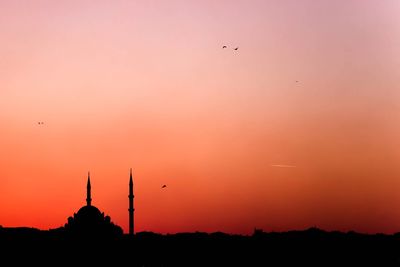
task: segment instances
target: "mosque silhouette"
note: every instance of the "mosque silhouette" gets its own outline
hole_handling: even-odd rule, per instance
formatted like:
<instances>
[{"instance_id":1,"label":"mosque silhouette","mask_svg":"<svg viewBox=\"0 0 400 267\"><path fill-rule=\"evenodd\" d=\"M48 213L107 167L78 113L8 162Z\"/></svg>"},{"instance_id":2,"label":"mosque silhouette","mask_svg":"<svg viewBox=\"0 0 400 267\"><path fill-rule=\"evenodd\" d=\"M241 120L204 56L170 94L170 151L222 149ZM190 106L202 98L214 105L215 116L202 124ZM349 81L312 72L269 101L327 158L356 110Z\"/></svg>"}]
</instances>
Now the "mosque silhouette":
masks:
<instances>
[{"instance_id":1,"label":"mosque silhouette","mask_svg":"<svg viewBox=\"0 0 400 267\"><path fill-rule=\"evenodd\" d=\"M82 236L80 237L88 236L103 237L119 236L123 235L123 231L121 227L112 222L110 216L107 216L96 207L92 205L90 176L90 172L88 173L86 206L81 207L74 215L69 217L67 222L64 227L65 232L72 236ZM129 193L129 210L128 208L129 216L129 235L134 235L134 212L133 201L134 197L133 192L133 188L132 169L130 170Z\"/></svg>"}]
</instances>

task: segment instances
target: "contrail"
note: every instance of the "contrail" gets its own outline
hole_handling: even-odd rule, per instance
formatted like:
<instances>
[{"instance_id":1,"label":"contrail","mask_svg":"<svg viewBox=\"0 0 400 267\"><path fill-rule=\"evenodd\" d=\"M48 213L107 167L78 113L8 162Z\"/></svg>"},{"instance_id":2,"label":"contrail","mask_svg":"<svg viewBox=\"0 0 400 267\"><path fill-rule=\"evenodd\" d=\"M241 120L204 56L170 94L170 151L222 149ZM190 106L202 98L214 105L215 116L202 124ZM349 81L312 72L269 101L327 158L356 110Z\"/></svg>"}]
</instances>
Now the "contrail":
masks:
<instances>
[{"instance_id":1,"label":"contrail","mask_svg":"<svg viewBox=\"0 0 400 267\"><path fill-rule=\"evenodd\" d=\"M294 168L298 166L293 165L286 165L274 164L276 165L271 165L272 167L287 168Z\"/></svg>"}]
</instances>

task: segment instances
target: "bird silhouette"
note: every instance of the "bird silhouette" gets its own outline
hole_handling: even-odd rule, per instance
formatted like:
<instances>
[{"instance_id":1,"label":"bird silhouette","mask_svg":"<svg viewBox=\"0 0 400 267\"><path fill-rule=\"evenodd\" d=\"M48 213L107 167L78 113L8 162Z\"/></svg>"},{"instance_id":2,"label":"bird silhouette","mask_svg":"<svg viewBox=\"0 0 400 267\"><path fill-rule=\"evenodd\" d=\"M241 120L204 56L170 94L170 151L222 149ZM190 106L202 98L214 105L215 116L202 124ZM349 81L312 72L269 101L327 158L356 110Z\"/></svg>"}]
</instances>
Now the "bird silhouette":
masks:
<instances>
[{"instance_id":1,"label":"bird silhouette","mask_svg":"<svg viewBox=\"0 0 400 267\"><path fill-rule=\"evenodd\" d=\"M222 48L224 49L228 47L226 46L225 44Z\"/></svg>"},{"instance_id":2,"label":"bird silhouette","mask_svg":"<svg viewBox=\"0 0 400 267\"><path fill-rule=\"evenodd\" d=\"M238 50L239 48L240 47L236 47L235 49L234 47L234 50Z\"/></svg>"},{"instance_id":3,"label":"bird silhouette","mask_svg":"<svg viewBox=\"0 0 400 267\"><path fill-rule=\"evenodd\" d=\"M160 188L166 188L167 186L165 184Z\"/></svg>"}]
</instances>

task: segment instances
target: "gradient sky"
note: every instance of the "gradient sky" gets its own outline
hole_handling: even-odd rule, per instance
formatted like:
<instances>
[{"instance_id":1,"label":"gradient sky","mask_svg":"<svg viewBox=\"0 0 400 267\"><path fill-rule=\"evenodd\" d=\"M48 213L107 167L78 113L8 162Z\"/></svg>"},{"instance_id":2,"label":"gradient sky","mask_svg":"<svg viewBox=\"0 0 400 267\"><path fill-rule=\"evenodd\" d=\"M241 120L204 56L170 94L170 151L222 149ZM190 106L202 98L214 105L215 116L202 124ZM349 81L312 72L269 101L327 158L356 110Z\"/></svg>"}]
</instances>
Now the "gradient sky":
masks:
<instances>
[{"instance_id":1,"label":"gradient sky","mask_svg":"<svg viewBox=\"0 0 400 267\"><path fill-rule=\"evenodd\" d=\"M394 233L400 229L400 0L323 0L147 1L12 1L0 0L0 226L29 226L47 229L63 225L72 214L85 204L87 171L91 170L93 203L127 231L129 168L133 167L135 187L135 230L168 233L191 231L219 231L248 234L256 227L269 231L281 231L315 226L328 230ZM169 187L161 190L162 183Z\"/></svg>"}]
</instances>

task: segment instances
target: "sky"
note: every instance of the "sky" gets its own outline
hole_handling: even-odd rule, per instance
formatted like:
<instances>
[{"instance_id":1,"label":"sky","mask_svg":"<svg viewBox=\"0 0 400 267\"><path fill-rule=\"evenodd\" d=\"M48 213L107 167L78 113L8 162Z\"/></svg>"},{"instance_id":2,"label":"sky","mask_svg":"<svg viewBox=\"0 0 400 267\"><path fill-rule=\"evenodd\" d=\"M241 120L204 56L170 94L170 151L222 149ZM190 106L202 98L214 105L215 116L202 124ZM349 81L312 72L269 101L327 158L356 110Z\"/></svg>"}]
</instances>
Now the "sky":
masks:
<instances>
[{"instance_id":1,"label":"sky","mask_svg":"<svg viewBox=\"0 0 400 267\"><path fill-rule=\"evenodd\" d=\"M400 231L400 38L400 1L316 0L226 0L114 1L14 1L0 0L0 225L8 227L27 226L48 229L64 225L69 217L85 204L87 172L91 171L92 203L128 232L128 194L129 168L133 169L135 193L135 231L151 231L166 233L201 231L251 234L255 228L276 231L317 227L327 230L394 233Z\"/></svg>"}]
</instances>

